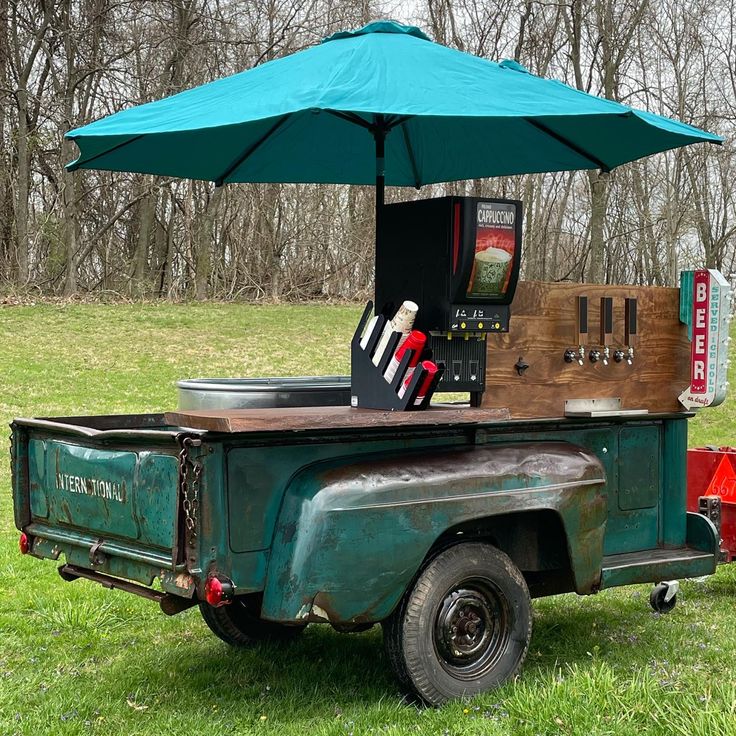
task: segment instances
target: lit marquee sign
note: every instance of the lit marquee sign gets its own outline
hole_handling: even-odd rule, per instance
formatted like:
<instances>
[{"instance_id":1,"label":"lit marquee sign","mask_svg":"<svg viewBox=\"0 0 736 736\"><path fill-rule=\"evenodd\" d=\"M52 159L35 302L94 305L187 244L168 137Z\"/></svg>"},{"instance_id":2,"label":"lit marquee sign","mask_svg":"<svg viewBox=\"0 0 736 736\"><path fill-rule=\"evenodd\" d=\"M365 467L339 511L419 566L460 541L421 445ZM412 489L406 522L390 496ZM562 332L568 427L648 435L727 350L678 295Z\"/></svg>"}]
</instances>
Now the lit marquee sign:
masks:
<instances>
[{"instance_id":1,"label":"lit marquee sign","mask_svg":"<svg viewBox=\"0 0 736 736\"><path fill-rule=\"evenodd\" d=\"M722 403L726 395L729 340L728 333L730 318L731 289L725 278L715 269L694 270L681 273L680 319L688 325L691 342L691 376L690 385L679 397L680 402L687 410L708 406L716 406Z\"/></svg>"}]
</instances>

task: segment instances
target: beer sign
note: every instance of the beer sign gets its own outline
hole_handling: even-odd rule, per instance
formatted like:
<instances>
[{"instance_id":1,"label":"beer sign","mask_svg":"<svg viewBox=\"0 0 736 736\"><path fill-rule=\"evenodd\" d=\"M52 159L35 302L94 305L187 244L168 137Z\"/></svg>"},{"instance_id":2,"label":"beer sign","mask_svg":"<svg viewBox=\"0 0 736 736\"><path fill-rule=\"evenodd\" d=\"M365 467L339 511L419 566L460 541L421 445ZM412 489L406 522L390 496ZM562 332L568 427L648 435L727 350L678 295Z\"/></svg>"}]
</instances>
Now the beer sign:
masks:
<instances>
[{"instance_id":1,"label":"beer sign","mask_svg":"<svg viewBox=\"0 0 736 736\"><path fill-rule=\"evenodd\" d=\"M729 342L728 331L730 319L730 305L731 289L727 281L718 271L709 269L683 272L681 276L680 317L688 326L691 343L691 376L690 385L679 397L680 403L688 410L709 406L717 406L725 399L727 380L727 365Z\"/></svg>"}]
</instances>

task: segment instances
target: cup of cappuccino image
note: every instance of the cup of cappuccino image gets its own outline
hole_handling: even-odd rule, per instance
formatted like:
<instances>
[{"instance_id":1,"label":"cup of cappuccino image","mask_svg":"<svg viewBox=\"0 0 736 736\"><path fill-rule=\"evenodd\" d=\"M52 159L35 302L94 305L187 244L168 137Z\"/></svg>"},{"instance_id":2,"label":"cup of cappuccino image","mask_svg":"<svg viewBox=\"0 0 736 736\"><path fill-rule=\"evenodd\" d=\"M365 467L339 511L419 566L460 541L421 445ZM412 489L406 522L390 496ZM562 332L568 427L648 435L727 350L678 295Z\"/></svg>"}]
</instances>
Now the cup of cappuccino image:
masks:
<instances>
[{"instance_id":1,"label":"cup of cappuccino image","mask_svg":"<svg viewBox=\"0 0 736 736\"><path fill-rule=\"evenodd\" d=\"M490 247L475 254L474 275L471 288L469 293L480 295L501 295L507 277L513 254L503 249Z\"/></svg>"}]
</instances>

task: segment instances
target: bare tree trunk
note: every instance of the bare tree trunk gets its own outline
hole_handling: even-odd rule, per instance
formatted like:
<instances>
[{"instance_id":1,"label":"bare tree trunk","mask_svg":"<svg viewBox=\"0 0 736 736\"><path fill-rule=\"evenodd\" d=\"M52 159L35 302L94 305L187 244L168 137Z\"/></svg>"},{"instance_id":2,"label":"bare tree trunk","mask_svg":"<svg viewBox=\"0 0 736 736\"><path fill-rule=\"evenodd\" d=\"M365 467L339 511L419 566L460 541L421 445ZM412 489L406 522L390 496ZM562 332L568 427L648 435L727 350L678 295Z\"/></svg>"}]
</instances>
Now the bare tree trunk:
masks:
<instances>
[{"instance_id":1,"label":"bare tree trunk","mask_svg":"<svg viewBox=\"0 0 736 736\"><path fill-rule=\"evenodd\" d=\"M14 207L12 185L12 159L9 146L6 145L11 127L10 109L11 97L9 91L3 91L4 87L9 87L9 58L10 38L8 28L9 21L8 12L8 0L0 0L0 269L0 279L11 282L13 275L13 213Z\"/></svg>"},{"instance_id":2,"label":"bare tree trunk","mask_svg":"<svg viewBox=\"0 0 736 736\"><path fill-rule=\"evenodd\" d=\"M149 191L140 201L138 209L138 233L132 268L130 289L132 294L142 295L147 292L150 279L148 277L148 261L149 247L155 215L155 194Z\"/></svg>"},{"instance_id":3,"label":"bare tree trunk","mask_svg":"<svg viewBox=\"0 0 736 736\"><path fill-rule=\"evenodd\" d=\"M66 274L63 292L65 296L70 296L76 293L78 288L77 277L79 244L78 239L78 228L76 178L74 174L62 169L62 209L64 216L64 230L66 249ZM62 147L62 152L66 152L71 146L65 143ZM61 154L66 157L68 153Z\"/></svg>"},{"instance_id":4,"label":"bare tree trunk","mask_svg":"<svg viewBox=\"0 0 736 736\"><path fill-rule=\"evenodd\" d=\"M590 190L590 238L589 245L590 251L586 276L586 281L593 283L604 283L604 270L605 266L604 262L605 254L604 228L606 216L607 188L607 175L597 171L587 171Z\"/></svg>"},{"instance_id":5,"label":"bare tree trunk","mask_svg":"<svg viewBox=\"0 0 736 736\"><path fill-rule=\"evenodd\" d=\"M195 296L197 300L206 300L209 295L209 281L211 266L211 259L213 232L213 225L219 206L223 191L222 187L216 187L209 199L196 229L195 270Z\"/></svg>"},{"instance_id":6,"label":"bare tree trunk","mask_svg":"<svg viewBox=\"0 0 736 736\"><path fill-rule=\"evenodd\" d=\"M29 146L29 121L30 115L28 85L50 24L52 9L52 3L44 3L41 7L42 11L31 38L30 47L26 53L20 38L21 22L17 13L26 9L12 4L12 15L10 19L11 43L10 55L17 77L17 87L15 91L18 119L16 184L16 194L15 203L17 282L20 286L25 286L29 279L30 240L28 223L31 171L31 156Z\"/></svg>"},{"instance_id":7,"label":"bare tree trunk","mask_svg":"<svg viewBox=\"0 0 736 736\"><path fill-rule=\"evenodd\" d=\"M174 192L170 189L170 215L166 232L166 253L162 271L161 290L159 294L171 298L173 290L173 275L175 248L175 213L176 209Z\"/></svg>"},{"instance_id":8,"label":"bare tree trunk","mask_svg":"<svg viewBox=\"0 0 736 736\"><path fill-rule=\"evenodd\" d=\"M26 89L17 89L16 96L18 111L17 156L16 179L16 191L14 216L16 228L16 248L17 282L19 286L25 286L29 278L29 249L28 213L30 186L30 170L31 166L28 143L28 101Z\"/></svg>"}]
</instances>

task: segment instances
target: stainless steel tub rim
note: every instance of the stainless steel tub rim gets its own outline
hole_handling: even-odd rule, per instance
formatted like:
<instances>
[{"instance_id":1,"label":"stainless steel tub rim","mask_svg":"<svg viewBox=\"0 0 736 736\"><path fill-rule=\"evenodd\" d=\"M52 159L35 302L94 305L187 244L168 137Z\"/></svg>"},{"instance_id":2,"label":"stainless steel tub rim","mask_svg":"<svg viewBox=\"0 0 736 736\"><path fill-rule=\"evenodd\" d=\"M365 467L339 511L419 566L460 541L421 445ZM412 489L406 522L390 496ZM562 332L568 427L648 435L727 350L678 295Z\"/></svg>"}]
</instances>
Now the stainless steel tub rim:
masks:
<instances>
[{"instance_id":1,"label":"stainless steel tub rim","mask_svg":"<svg viewBox=\"0 0 736 736\"><path fill-rule=\"evenodd\" d=\"M184 379L177 382L179 402L179 409L193 410L202 409L257 408L270 408L350 405L350 376L301 376L296 377L228 378L208 378Z\"/></svg>"}]
</instances>

